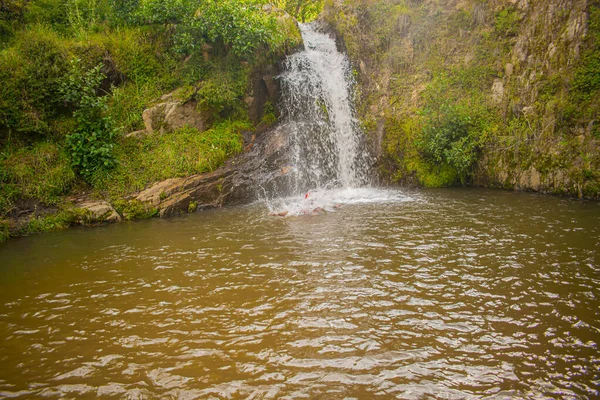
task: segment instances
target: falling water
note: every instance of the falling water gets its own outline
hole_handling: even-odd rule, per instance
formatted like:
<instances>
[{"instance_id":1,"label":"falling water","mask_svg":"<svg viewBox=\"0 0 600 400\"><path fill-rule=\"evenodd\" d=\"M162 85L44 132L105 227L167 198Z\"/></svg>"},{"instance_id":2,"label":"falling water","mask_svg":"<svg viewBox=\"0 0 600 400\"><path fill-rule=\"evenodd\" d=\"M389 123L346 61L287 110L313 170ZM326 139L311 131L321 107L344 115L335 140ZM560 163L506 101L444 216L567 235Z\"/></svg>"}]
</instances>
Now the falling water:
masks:
<instances>
[{"instance_id":1,"label":"falling water","mask_svg":"<svg viewBox=\"0 0 600 400\"><path fill-rule=\"evenodd\" d=\"M353 83L352 69L346 55L337 51L334 39L326 34L319 32L314 24L300 25L306 49L287 58L285 68L286 72L281 76L282 88L282 97L281 106L286 127L290 135L292 154L290 158L294 172L293 184L289 194L297 194L316 189L347 188L361 187L368 183L370 158L365 145L365 137L355 116L351 100Z\"/></svg>"},{"instance_id":2,"label":"falling water","mask_svg":"<svg viewBox=\"0 0 600 400\"><path fill-rule=\"evenodd\" d=\"M282 129L287 132L289 143L290 178L285 188L279 188L275 201L270 202L270 209L285 209L295 214L305 211L307 207L331 208L334 204L351 198L355 202L357 193L360 197L370 197L369 189L363 189L370 184L370 167L372 160L367 149L365 136L356 117L352 103L352 90L354 86L353 72L347 56L337 50L335 40L328 35L319 31L319 24L300 24L305 50L288 57L285 63L285 71L281 76L282 99L280 103L283 119ZM310 193L310 204L306 204L306 193Z\"/></svg>"}]
</instances>

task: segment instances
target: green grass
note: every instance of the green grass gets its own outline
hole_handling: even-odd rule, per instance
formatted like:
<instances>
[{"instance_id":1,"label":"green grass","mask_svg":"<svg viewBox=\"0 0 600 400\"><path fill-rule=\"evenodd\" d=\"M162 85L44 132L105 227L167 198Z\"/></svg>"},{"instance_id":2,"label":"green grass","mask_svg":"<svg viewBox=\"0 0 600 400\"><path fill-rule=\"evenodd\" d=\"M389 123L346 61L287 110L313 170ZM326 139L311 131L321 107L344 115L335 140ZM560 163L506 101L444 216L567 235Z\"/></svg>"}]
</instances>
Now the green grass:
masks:
<instances>
[{"instance_id":1,"label":"green grass","mask_svg":"<svg viewBox=\"0 0 600 400\"><path fill-rule=\"evenodd\" d=\"M73 225L82 217L83 213L77 210L62 210L57 213L41 217L37 217L30 220L26 225L21 228L19 233L22 235L26 235L35 233L39 233L65 229Z\"/></svg>"},{"instance_id":2,"label":"green grass","mask_svg":"<svg viewBox=\"0 0 600 400\"><path fill-rule=\"evenodd\" d=\"M49 142L39 142L30 147L6 148L0 157L0 212L6 212L17 198L35 199L47 205L57 204L62 198L76 183L76 176L69 163L68 157L59 145Z\"/></svg>"},{"instance_id":3,"label":"green grass","mask_svg":"<svg viewBox=\"0 0 600 400\"><path fill-rule=\"evenodd\" d=\"M108 193L110 197L115 199L127 194L141 190L153 182L175 177L184 177L194 174L212 171L222 165L226 159L242 151L242 143L241 132L252 128L250 124L245 122L224 122L201 134L197 129L185 127L169 134L149 136L142 139L127 138L122 141L121 145L116 147L117 166L114 170L96 177L94 184L95 188Z\"/></svg>"}]
</instances>

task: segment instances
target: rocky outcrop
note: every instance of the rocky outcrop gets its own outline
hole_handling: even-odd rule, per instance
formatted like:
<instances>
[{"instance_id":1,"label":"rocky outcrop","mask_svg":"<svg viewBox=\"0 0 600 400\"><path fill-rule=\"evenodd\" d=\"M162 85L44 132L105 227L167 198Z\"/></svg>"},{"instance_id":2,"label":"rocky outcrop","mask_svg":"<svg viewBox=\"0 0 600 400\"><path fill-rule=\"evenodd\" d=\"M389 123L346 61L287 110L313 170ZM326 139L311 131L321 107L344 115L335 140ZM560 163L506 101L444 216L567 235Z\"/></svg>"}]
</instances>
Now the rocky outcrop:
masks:
<instances>
[{"instance_id":1,"label":"rocky outcrop","mask_svg":"<svg viewBox=\"0 0 600 400\"><path fill-rule=\"evenodd\" d=\"M210 121L211 113L198 106L198 101L194 99L194 94L187 96L188 100L177 100L178 92L175 92L162 96L161 101L157 104L144 110L142 114L145 129L132 132L125 136L130 137L142 137L148 135L168 133L186 126L195 128L202 132L207 129ZM255 125L259 126L263 117L267 103L276 104L279 96L279 85L276 78L277 70L273 65L263 65L254 72L251 89L244 100L247 106L249 118ZM260 125L259 130L265 130Z\"/></svg>"},{"instance_id":2,"label":"rocky outcrop","mask_svg":"<svg viewBox=\"0 0 600 400\"><path fill-rule=\"evenodd\" d=\"M196 101L192 100L183 103L168 97L167 100L145 110L142 115L145 127L144 131L133 132L130 136L138 136L142 133L151 134L161 134L167 132L171 132L185 126L196 128L201 132L205 130L207 118L199 109Z\"/></svg>"},{"instance_id":3,"label":"rocky outcrop","mask_svg":"<svg viewBox=\"0 0 600 400\"><path fill-rule=\"evenodd\" d=\"M393 0L375 2L349 1L327 3L322 17L335 28L342 47L346 49L358 72L357 111L367 130L386 181L393 182L431 184L435 179L421 179L432 175L437 166L428 164L427 156L416 143L423 143L421 136L428 112L439 111L439 105L474 104L486 109L476 117L486 119L488 130L481 135L484 140L472 173L466 181L479 185L539 191L600 199L600 131L598 127L599 99L594 62L599 58L598 3L585 0L498 0L483 2L478 0L406 1L401 7Z\"/></svg>"},{"instance_id":4,"label":"rocky outcrop","mask_svg":"<svg viewBox=\"0 0 600 400\"><path fill-rule=\"evenodd\" d=\"M80 219L80 223L85 224L110 223L121 222L121 217L108 202L101 200L94 201L90 200L76 204L75 208L83 211Z\"/></svg>"},{"instance_id":5,"label":"rocky outcrop","mask_svg":"<svg viewBox=\"0 0 600 400\"><path fill-rule=\"evenodd\" d=\"M265 111L265 106L268 102L275 106L278 99L279 89L279 85L275 77L277 73L276 69L272 66L268 66L257 72L257 73L252 86L252 90L245 100L248 107L249 117L252 122L256 125L260 123Z\"/></svg>"}]
</instances>

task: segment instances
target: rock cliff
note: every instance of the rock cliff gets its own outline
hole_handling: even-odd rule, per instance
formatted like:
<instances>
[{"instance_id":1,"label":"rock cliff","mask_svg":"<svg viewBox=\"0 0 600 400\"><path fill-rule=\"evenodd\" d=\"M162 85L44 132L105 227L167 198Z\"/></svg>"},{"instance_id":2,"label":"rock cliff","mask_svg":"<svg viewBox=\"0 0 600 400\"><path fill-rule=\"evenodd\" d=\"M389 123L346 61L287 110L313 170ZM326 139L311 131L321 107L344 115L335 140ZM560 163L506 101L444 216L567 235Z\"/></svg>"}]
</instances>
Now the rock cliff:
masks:
<instances>
[{"instance_id":1,"label":"rock cliff","mask_svg":"<svg viewBox=\"0 0 600 400\"><path fill-rule=\"evenodd\" d=\"M600 198L600 131L598 123L600 80L600 9L597 1L568 0L451 0L443 2L424 0L390 1L351 0L328 2L323 17L332 25L353 61L357 72L357 107L378 157L383 177L387 180L438 186L460 183L540 191L594 198Z\"/></svg>"}]
</instances>

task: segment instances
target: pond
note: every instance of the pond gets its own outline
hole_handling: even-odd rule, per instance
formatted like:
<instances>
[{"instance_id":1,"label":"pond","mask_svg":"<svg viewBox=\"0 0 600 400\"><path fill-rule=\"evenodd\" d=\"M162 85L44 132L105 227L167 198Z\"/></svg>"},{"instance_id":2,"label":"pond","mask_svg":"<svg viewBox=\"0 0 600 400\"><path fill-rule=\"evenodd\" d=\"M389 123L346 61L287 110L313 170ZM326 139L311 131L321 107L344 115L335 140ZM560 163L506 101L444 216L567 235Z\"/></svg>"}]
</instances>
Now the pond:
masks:
<instances>
[{"instance_id":1,"label":"pond","mask_svg":"<svg viewBox=\"0 0 600 400\"><path fill-rule=\"evenodd\" d=\"M331 212L284 218L269 216L265 204L200 212L171 219L157 219L93 228L81 228L11 240L0 247L0 397L74 398L104 396L108 398L320 398L324 399L445 398L570 398L599 396L600 378L600 261L600 203L530 194L481 189L440 189L415 191L371 190L340 197L341 208Z\"/></svg>"}]
</instances>

